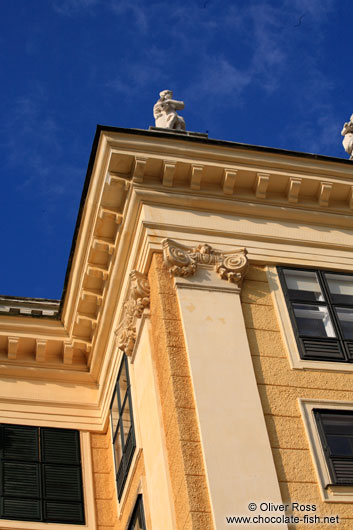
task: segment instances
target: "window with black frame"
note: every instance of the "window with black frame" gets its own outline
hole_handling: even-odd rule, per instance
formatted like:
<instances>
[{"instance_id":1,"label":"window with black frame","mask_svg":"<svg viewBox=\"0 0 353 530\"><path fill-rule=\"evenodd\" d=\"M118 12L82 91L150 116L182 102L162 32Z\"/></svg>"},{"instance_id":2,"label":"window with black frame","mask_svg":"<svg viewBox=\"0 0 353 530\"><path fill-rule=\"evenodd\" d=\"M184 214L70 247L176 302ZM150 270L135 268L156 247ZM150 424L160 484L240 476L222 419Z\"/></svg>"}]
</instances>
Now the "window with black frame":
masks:
<instances>
[{"instance_id":1,"label":"window with black frame","mask_svg":"<svg viewBox=\"0 0 353 530\"><path fill-rule=\"evenodd\" d=\"M353 414L351 411L339 410L333 410L315 409L314 413L318 428L320 437L329 471L332 485L353 485Z\"/></svg>"},{"instance_id":2,"label":"window with black frame","mask_svg":"<svg viewBox=\"0 0 353 530\"><path fill-rule=\"evenodd\" d=\"M129 470L136 445L133 419L131 393L129 376L128 361L126 355L124 354L119 371L117 380L111 404L111 421L115 463L116 469L116 477L118 496L120 500Z\"/></svg>"},{"instance_id":3,"label":"window with black frame","mask_svg":"<svg viewBox=\"0 0 353 530\"><path fill-rule=\"evenodd\" d=\"M301 358L308 360L317 360L343 362L353 362L353 275L324 271L287 268L278 268L279 275L293 326Z\"/></svg>"},{"instance_id":4,"label":"window with black frame","mask_svg":"<svg viewBox=\"0 0 353 530\"><path fill-rule=\"evenodd\" d=\"M0 429L1 446L0 451L0 519L12 519L24 521L39 521L48 523L85 524L83 497L79 432L75 430L1 424Z\"/></svg>"},{"instance_id":5,"label":"window with black frame","mask_svg":"<svg viewBox=\"0 0 353 530\"><path fill-rule=\"evenodd\" d=\"M127 530L146 530L144 511L143 505L142 496L143 495L139 494L133 511L129 525Z\"/></svg>"}]
</instances>

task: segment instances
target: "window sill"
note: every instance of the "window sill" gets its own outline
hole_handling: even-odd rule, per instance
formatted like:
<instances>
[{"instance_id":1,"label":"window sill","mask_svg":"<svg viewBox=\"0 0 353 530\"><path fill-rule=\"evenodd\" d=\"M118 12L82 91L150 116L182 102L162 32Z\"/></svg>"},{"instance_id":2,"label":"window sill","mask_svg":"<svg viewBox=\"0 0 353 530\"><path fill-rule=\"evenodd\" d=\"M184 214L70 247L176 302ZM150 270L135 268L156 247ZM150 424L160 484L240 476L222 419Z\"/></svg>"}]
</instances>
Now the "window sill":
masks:
<instances>
[{"instance_id":1,"label":"window sill","mask_svg":"<svg viewBox=\"0 0 353 530\"><path fill-rule=\"evenodd\" d=\"M339 502L349 502L351 503L353 499L353 485L351 486L345 486L329 485L331 486L327 486L326 490L328 495L332 501Z\"/></svg>"},{"instance_id":2,"label":"window sill","mask_svg":"<svg viewBox=\"0 0 353 530\"><path fill-rule=\"evenodd\" d=\"M275 309L285 345L288 354L290 365L292 369L309 370L353 373L353 363L331 361L313 360L305 360L301 359L298 349L287 307L278 275L276 267L269 266L267 270L267 275Z\"/></svg>"}]
</instances>

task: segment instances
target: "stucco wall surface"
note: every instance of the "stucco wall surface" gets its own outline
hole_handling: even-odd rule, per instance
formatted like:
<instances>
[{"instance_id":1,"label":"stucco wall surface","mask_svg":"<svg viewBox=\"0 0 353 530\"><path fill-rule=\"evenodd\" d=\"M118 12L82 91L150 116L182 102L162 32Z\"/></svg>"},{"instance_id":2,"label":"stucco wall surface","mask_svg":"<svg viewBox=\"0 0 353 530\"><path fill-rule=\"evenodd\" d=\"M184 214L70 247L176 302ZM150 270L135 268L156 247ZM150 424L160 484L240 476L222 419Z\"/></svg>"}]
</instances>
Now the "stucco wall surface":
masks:
<instances>
[{"instance_id":1,"label":"stucco wall surface","mask_svg":"<svg viewBox=\"0 0 353 530\"><path fill-rule=\"evenodd\" d=\"M336 373L327 371L301 370L291 370L275 313L266 274L265 267L251 266L246 278L241 295L244 318L256 377L281 490L284 503L316 504L317 508L316 514L322 517L328 515L339 515L339 525L317 524L313 526L318 529L336 528L340 530L351 530L353 526L353 506L349 503L326 503L321 499L308 442L298 404L298 398L325 399L353 401L353 382L351 373ZM311 528L307 523L288 527L298 530Z\"/></svg>"}]
</instances>

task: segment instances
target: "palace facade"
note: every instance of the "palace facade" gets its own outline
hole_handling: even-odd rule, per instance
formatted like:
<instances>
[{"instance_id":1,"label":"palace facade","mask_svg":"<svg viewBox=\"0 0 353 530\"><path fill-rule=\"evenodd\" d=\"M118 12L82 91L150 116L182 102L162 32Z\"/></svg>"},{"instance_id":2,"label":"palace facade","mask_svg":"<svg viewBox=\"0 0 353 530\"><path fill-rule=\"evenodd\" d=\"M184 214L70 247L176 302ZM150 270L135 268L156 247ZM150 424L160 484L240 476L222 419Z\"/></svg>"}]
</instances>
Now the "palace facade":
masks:
<instances>
[{"instance_id":1,"label":"palace facade","mask_svg":"<svg viewBox=\"0 0 353 530\"><path fill-rule=\"evenodd\" d=\"M353 528L353 171L351 161L209 139L205 134L154 129L148 131L98 126L91 154L61 301L0 297L0 410L1 450L0 529L57 530L222 530L228 528L308 528L309 516L315 528Z\"/></svg>"}]
</instances>

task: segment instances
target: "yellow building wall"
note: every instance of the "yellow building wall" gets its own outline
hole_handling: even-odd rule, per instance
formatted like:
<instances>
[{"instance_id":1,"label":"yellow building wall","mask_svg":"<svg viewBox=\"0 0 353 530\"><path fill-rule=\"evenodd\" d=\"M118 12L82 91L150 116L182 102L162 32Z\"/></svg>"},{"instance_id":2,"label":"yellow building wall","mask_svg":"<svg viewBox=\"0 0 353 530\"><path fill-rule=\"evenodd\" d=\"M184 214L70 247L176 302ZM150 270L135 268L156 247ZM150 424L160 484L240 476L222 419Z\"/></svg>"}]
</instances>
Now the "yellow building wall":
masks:
<instances>
[{"instance_id":1,"label":"yellow building wall","mask_svg":"<svg viewBox=\"0 0 353 530\"><path fill-rule=\"evenodd\" d=\"M352 374L347 373L319 372L311 370L291 370L274 309L266 274L265 267L251 266L244 283L241 297L244 317L255 372L266 421L276 469L284 503L297 502L301 504L315 504L317 508L316 514L321 517L330 515L339 516L340 524L335 526L341 530L351 530L353 526L353 506L348 503L328 503L321 500L320 494L307 439L297 400L299 398L311 398L353 401L353 393ZM298 530L309 528L309 524L297 524L289 527ZM333 528L334 525L316 524L314 528ZM273 515L273 513L264 513L264 515Z\"/></svg>"},{"instance_id":2,"label":"yellow building wall","mask_svg":"<svg viewBox=\"0 0 353 530\"><path fill-rule=\"evenodd\" d=\"M161 255L154 254L149 273L149 279L151 291L150 298L153 360L156 371L161 404L170 480L176 519L177 530L213 530L213 524L209 496L205 472L191 379L176 295L172 279L164 267Z\"/></svg>"}]
</instances>

